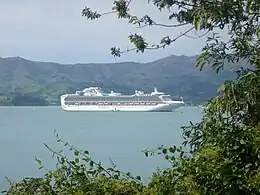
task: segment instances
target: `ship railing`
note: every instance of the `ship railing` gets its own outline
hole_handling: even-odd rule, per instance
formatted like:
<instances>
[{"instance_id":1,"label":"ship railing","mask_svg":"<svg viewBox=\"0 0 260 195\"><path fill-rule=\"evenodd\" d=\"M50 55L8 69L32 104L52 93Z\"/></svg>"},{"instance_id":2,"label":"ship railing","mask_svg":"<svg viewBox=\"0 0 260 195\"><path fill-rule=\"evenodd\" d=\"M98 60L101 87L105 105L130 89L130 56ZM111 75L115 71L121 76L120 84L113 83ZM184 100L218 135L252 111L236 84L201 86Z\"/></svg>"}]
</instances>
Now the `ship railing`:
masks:
<instances>
[{"instance_id":1,"label":"ship railing","mask_svg":"<svg viewBox=\"0 0 260 195\"><path fill-rule=\"evenodd\" d=\"M116 101L105 102L89 101L66 101L66 104L69 105L151 105L164 104L164 102L160 101L138 101L140 102L136 101L134 102L133 100L132 102L130 101L120 102Z\"/></svg>"},{"instance_id":2,"label":"ship railing","mask_svg":"<svg viewBox=\"0 0 260 195\"><path fill-rule=\"evenodd\" d=\"M147 103L145 102L150 103L161 103L164 101L158 101L160 100L156 101L79 101L81 100L77 101L70 101L66 100L66 102L78 102L93 103L119 103L117 102L122 103L140 103L142 102Z\"/></svg>"}]
</instances>

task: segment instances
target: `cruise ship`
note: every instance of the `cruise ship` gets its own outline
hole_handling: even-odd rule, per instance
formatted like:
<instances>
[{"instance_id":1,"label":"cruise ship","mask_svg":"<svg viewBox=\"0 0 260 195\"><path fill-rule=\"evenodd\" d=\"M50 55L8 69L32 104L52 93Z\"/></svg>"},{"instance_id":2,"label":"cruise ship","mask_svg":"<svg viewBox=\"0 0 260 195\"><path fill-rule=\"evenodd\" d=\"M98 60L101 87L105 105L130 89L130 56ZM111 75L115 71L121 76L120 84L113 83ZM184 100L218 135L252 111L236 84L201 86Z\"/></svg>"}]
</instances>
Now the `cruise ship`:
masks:
<instances>
[{"instance_id":1,"label":"cruise ship","mask_svg":"<svg viewBox=\"0 0 260 195\"><path fill-rule=\"evenodd\" d=\"M133 95L123 95L120 93L116 93L112 91L109 93L104 93L100 87L88 87L81 91L78 91L74 94L65 94L60 96L61 102L61 106L63 110L68 111L134 111L153 112L151 111L158 112L171 112L172 110L177 108L184 104L183 99L177 101L173 101L170 97L171 96L159 91L155 87L153 92L146 94L142 91L136 90Z\"/></svg>"}]
</instances>

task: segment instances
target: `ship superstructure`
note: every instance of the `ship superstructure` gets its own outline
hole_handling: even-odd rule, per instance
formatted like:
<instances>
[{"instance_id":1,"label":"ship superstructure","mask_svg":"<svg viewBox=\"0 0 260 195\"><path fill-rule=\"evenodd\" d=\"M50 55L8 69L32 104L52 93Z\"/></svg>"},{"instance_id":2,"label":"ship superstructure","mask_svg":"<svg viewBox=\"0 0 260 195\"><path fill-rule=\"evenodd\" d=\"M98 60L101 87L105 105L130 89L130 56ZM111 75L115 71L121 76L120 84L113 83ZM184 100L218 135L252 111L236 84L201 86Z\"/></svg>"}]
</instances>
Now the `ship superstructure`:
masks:
<instances>
[{"instance_id":1,"label":"ship superstructure","mask_svg":"<svg viewBox=\"0 0 260 195\"><path fill-rule=\"evenodd\" d=\"M160 112L165 111L171 111L176 108L184 104L183 100L173 101L170 96L162 92L159 92L156 87L152 93L146 94L142 91L136 90L133 95L123 95L120 93L115 93L113 90L109 93L104 93L100 87L90 87L78 92L77 90L75 94L65 94L61 96L61 106L63 110L70 111L156 111Z\"/></svg>"}]
</instances>

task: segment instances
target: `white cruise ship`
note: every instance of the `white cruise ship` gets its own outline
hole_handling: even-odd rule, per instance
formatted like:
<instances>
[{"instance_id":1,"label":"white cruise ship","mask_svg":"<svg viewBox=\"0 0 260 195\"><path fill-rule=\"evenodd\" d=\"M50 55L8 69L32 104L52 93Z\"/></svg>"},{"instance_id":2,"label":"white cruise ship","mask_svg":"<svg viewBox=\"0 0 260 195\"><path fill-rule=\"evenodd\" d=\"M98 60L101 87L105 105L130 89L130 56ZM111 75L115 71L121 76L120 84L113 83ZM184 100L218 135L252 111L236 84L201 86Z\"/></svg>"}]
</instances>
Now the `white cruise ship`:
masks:
<instances>
[{"instance_id":1,"label":"white cruise ship","mask_svg":"<svg viewBox=\"0 0 260 195\"><path fill-rule=\"evenodd\" d=\"M104 93L100 87L90 87L80 91L78 91L74 94L67 94L61 95L61 106L63 110L70 111L140 111L147 112L151 111L160 112L171 112L172 110L177 108L184 104L183 99L178 101L174 101L170 99L170 95L168 95L162 92L158 92L156 87L152 93L146 94L142 91L135 91L135 94L131 95L123 95L120 93L116 93L112 91L108 94Z\"/></svg>"}]
</instances>

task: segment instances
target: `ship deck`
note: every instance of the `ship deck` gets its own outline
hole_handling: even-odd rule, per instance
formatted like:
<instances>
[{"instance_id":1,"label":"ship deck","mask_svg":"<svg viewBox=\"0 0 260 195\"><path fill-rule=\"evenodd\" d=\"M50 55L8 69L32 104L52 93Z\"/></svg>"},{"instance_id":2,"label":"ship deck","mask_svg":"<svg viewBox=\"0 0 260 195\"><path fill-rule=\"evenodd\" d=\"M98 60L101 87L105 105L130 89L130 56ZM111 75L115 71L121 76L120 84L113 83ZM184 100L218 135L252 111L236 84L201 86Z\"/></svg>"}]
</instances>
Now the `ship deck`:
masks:
<instances>
[{"instance_id":1,"label":"ship deck","mask_svg":"<svg viewBox=\"0 0 260 195\"><path fill-rule=\"evenodd\" d=\"M146 101L153 102L162 102L162 100L157 96L83 96L75 95L71 95L63 99L67 102L148 102Z\"/></svg>"}]
</instances>

